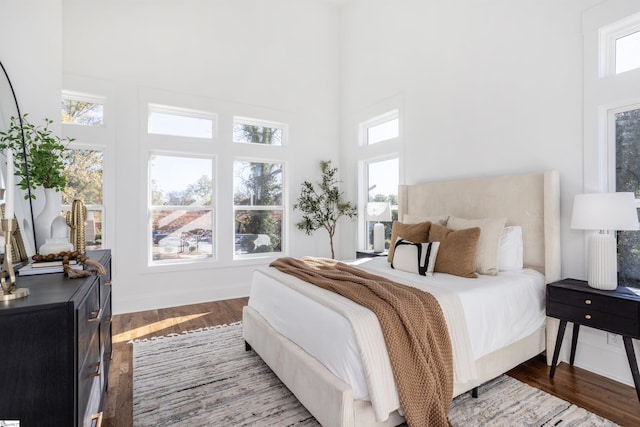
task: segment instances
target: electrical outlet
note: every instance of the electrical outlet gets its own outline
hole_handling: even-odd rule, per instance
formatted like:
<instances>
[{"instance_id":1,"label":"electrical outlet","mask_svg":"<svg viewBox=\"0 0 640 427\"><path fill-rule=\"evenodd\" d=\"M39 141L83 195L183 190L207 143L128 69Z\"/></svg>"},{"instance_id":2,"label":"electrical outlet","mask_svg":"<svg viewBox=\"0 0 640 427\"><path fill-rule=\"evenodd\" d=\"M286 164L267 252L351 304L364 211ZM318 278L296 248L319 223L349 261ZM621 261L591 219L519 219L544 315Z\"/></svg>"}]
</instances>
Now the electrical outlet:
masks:
<instances>
[{"instance_id":1,"label":"electrical outlet","mask_svg":"<svg viewBox=\"0 0 640 427\"><path fill-rule=\"evenodd\" d=\"M607 335L607 344L611 345L620 346L622 342L622 338L621 335L608 332Z\"/></svg>"}]
</instances>

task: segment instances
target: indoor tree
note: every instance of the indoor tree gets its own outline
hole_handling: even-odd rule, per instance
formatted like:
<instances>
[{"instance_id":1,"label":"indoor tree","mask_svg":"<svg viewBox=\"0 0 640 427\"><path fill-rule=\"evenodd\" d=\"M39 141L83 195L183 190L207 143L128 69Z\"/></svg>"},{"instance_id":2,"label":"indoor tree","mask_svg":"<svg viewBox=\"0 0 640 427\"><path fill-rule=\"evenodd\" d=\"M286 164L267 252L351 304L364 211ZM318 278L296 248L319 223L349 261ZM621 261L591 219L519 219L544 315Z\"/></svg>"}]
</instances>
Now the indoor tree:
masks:
<instances>
[{"instance_id":1,"label":"indoor tree","mask_svg":"<svg viewBox=\"0 0 640 427\"><path fill-rule=\"evenodd\" d=\"M316 230L322 228L326 229L329 235L331 254L332 259L335 258L334 243L334 236L338 220L343 216L353 219L357 214L357 208L347 201L343 201L343 194L339 189L339 181L337 178L337 168L331 167L331 161L321 161L321 178L317 191L312 183L305 181L302 184L302 190L297 202L293 207L303 212L303 216L302 220L296 224L299 229L305 231L306 235L310 235Z\"/></svg>"}]
</instances>

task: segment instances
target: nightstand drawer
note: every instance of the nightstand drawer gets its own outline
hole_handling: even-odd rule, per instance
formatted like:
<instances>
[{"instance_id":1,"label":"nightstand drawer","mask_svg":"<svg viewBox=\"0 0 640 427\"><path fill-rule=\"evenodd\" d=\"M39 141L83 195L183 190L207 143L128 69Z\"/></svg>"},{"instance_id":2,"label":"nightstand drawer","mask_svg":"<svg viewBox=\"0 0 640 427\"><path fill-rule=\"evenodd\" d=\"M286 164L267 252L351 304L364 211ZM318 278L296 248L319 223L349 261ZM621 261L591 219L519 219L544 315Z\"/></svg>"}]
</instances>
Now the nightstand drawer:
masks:
<instances>
[{"instance_id":1,"label":"nightstand drawer","mask_svg":"<svg viewBox=\"0 0 640 427\"><path fill-rule=\"evenodd\" d=\"M577 323L587 326L620 334L636 337L640 336L640 326L638 322L638 318L634 319L616 315L594 309L585 305L585 307L578 307L554 301L550 301L547 307L547 315L552 317Z\"/></svg>"},{"instance_id":2,"label":"nightstand drawer","mask_svg":"<svg viewBox=\"0 0 640 427\"><path fill-rule=\"evenodd\" d=\"M562 288L552 287L548 289L549 295L549 301L573 306L578 308L582 308L609 313L615 313L616 316L624 317L638 321L638 305L636 301L627 300L591 293L581 292Z\"/></svg>"}]
</instances>

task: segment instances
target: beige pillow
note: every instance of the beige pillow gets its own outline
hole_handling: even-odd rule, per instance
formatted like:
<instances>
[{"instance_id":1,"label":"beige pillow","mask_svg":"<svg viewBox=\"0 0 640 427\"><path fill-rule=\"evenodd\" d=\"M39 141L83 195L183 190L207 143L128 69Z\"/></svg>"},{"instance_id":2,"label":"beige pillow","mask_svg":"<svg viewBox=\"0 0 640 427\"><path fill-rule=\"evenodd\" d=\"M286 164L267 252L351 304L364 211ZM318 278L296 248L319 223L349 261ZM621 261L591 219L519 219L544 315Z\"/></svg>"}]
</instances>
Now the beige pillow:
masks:
<instances>
[{"instance_id":1,"label":"beige pillow","mask_svg":"<svg viewBox=\"0 0 640 427\"><path fill-rule=\"evenodd\" d=\"M476 255L481 229L477 227L461 230L452 230L446 227L436 224L432 224L430 230L429 241L434 242L440 242L434 270L436 272L440 272L468 278L477 278L476 267Z\"/></svg>"},{"instance_id":2,"label":"beige pillow","mask_svg":"<svg viewBox=\"0 0 640 427\"><path fill-rule=\"evenodd\" d=\"M477 259L477 272L481 274L494 275L498 275L498 258L501 234L507 220L506 218L464 219L450 216L447 223L447 227L453 230L458 230L479 227L481 232L478 242Z\"/></svg>"},{"instance_id":3,"label":"beige pillow","mask_svg":"<svg viewBox=\"0 0 640 427\"><path fill-rule=\"evenodd\" d=\"M403 223L408 224L414 224L424 222L430 222L436 224L443 225L441 226L446 226L449 215L443 215L427 217L418 216L409 214L405 214L403 218Z\"/></svg>"},{"instance_id":4,"label":"beige pillow","mask_svg":"<svg viewBox=\"0 0 640 427\"><path fill-rule=\"evenodd\" d=\"M395 220L392 225L391 241L388 253L388 262L392 262L395 243L399 238L416 243L425 243L429 241L429 231L431 226L431 222L425 222L414 224L405 224Z\"/></svg>"}]
</instances>

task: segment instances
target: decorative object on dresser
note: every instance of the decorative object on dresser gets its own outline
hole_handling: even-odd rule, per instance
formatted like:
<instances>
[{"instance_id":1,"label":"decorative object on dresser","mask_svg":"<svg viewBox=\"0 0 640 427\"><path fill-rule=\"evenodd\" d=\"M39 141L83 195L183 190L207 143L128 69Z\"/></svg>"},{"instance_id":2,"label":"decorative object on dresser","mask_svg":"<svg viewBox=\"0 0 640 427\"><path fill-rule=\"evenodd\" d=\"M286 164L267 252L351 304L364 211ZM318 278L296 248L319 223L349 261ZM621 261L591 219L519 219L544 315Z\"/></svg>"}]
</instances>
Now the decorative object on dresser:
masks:
<instances>
[{"instance_id":1,"label":"decorative object on dresser","mask_svg":"<svg viewBox=\"0 0 640 427\"><path fill-rule=\"evenodd\" d=\"M67 225L70 229L70 241L76 251L80 253L85 253L86 249L85 228L85 224L87 216L87 210L82 200L77 199L73 201L71 211L66 212L65 216Z\"/></svg>"},{"instance_id":2,"label":"decorative object on dresser","mask_svg":"<svg viewBox=\"0 0 640 427\"><path fill-rule=\"evenodd\" d=\"M111 359L111 253L107 250L87 252L87 257L103 266L106 274L102 276L93 275L77 280L70 280L62 274L52 274L26 277L21 279L21 284L30 288L29 297L0 304L0 330L2 378L0 382L0 419L19 420L21 427L48 426L70 426L77 427L92 425L92 419L100 417L108 384L108 375Z\"/></svg>"},{"instance_id":3,"label":"decorative object on dresser","mask_svg":"<svg viewBox=\"0 0 640 427\"><path fill-rule=\"evenodd\" d=\"M612 290L617 288L617 260L616 239L614 235L608 233L608 231L627 230L639 230L637 207L634 193L628 192L614 192L612 193L601 193L581 194L575 195L572 215L571 228L586 230L599 230L599 233L589 236L588 257L588 285L597 289Z\"/></svg>"},{"instance_id":4,"label":"decorative object on dresser","mask_svg":"<svg viewBox=\"0 0 640 427\"><path fill-rule=\"evenodd\" d=\"M29 288L17 288L16 283L16 278L13 263L14 234L17 227L17 221L13 218L2 218L0 221L1 228L5 239L4 256L3 262L0 271L0 281L1 285L0 294L0 301L7 301L25 297L29 295Z\"/></svg>"},{"instance_id":5,"label":"decorative object on dresser","mask_svg":"<svg viewBox=\"0 0 640 427\"><path fill-rule=\"evenodd\" d=\"M39 187L44 187L45 205L34 221L36 247L45 243L46 239L51 238L51 228L56 217L61 216L61 193L66 185L66 177L64 173L67 157L66 151L68 143L74 140L70 138L61 138L53 133L49 126L53 124L52 120L45 118L43 127L35 125L28 121L28 114L24 114L20 117L12 117L9 129L0 135L0 148L11 154L11 162L15 169L15 175L21 180L16 184L23 190ZM30 192L25 197L35 198L34 193ZM7 187L9 187L9 178L12 174L7 173Z\"/></svg>"},{"instance_id":6,"label":"decorative object on dresser","mask_svg":"<svg viewBox=\"0 0 640 427\"><path fill-rule=\"evenodd\" d=\"M312 183L305 181L302 184L302 190L297 202L292 207L303 212L303 216L302 220L296 224L297 228L304 231L307 235L311 235L313 231L323 228L327 230L330 239L331 259L335 258L333 239L339 219L343 216L353 219L357 214L357 208L347 201L343 201L343 194L338 187L340 182L337 178L337 168L331 167L331 161L321 161L320 164L322 173L318 192Z\"/></svg>"},{"instance_id":7,"label":"decorative object on dresser","mask_svg":"<svg viewBox=\"0 0 640 427\"><path fill-rule=\"evenodd\" d=\"M389 202L368 202L366 210L367 211L366 220L369 222L375 222L373 229L373 252L383 252L385 249L385 225L380 222L390 222L392 219ZM393 245L395 242L391 242Z\"/></svg>"},{"instance_id":8,"label":"decorative object on dresser","mask_svg":"<svg viewBox=\"0 0 640 427\"><path fill-rule=\"evenodd\" d=\"M565 279L547 285L547 298L546 311L548 316L560 319L550 372L550 378L554 377L557 364L567 322L573 322L573 330L570 357L570 365L574 364L580 326L582 325L616 334L622 335L623 341L635 386L637 395L640 401L640 374L638 368L632 338L640 339L640 295L626 287L621 286L612 291L593 289L584 281L572 279Z\"/></svg>"}]
</instances>

